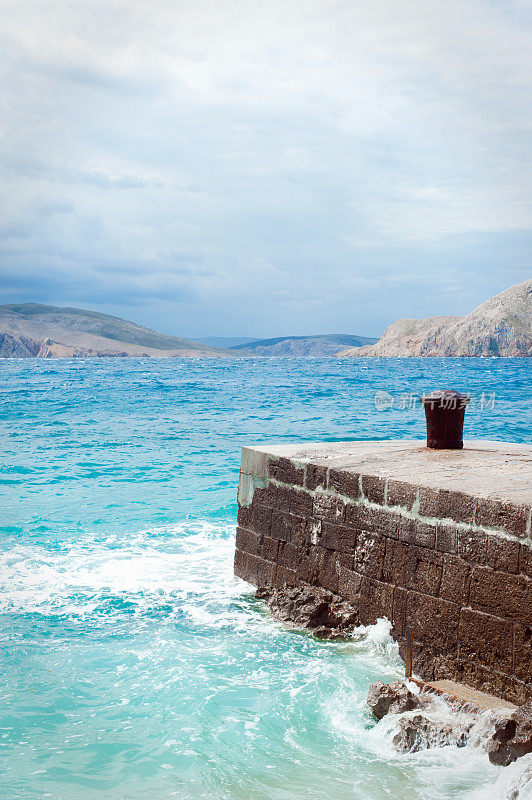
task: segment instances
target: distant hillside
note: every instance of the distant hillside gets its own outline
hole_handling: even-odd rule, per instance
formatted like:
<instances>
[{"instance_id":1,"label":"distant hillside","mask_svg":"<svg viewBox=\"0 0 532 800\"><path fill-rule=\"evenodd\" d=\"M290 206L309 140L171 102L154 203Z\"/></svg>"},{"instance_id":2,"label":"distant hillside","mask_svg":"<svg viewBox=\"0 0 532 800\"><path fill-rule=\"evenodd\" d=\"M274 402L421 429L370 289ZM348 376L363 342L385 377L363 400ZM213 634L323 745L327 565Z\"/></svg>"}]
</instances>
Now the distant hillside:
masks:
<instances>
[{"instance_id":1,"label":"distant hillside","mask_svg":"<svg viewBox=\"0 0 532 800\"><path fill-rule=\"evenodd\" d=\"M19 305L0 305L0 357L72 357L117 356L128 357L139 356L162 357L228 357L236 354L185 339L161 333L121 318L82 309L28 303Z\"/></svg>"},{"instance_id":2,"label":"distant hillside","mask_svg":"<svg viewBox=\"0 0 532 800\"><path fill-rule=\"evenodd\" d=\"M336 355L340 346L350 346L372 344L378 339L353 335L341 334L328 334L330 335L286 337L282 337L270 339L261 339L233 347L232 351L246 352L254 355L267 356L298 357L327 357Z\"/></svg>"},{"instance_id":3,"label":"distant hillside","mask_svg":"<svg viewBox=\"0 0 532 800\"><path fill-rule=\"evenodd\" d=\"M211 346L225 349L232 348L245 344L260 341L256 338L250 337L224 337L210 336L196 339L197 342Z\"/></svg>"},{"instance_id":4,"label":"distant hillside","mask_svg":"<svg viewBox=\"0 0 532 800\"><path fill-rule=\"evenodd\" d=\"M532 279L511 287L490 299L465 316L436 317L419 320L401 319L386 328L381 338L375 345L343 349L338 356L424 356L443 357L462 356L485 357L493 356L514 357L532 357Z\"/></svg>"}]
</instances>

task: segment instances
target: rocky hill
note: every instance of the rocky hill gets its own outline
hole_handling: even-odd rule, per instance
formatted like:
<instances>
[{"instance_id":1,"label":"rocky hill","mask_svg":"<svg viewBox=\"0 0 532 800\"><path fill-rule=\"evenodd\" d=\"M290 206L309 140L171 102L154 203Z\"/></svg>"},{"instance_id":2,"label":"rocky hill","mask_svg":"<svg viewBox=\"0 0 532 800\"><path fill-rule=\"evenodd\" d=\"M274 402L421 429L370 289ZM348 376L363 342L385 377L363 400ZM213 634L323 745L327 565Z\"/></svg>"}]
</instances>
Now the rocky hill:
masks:
<instances>
[{"instance_id":1,"label":"rocky hill","mask_svg":"<svg viewBox=\"0 0 532 800\"><path fill-rule=\"evenodd\" d=\"M234 357L235 353L173 336L164 334L121 318L82 309L28 303L19 305L0 305L0 357L89 357L100 356L133 357L137 356L160 357Z\"/></svg>"},{"instance_id":2,"label":"rocky hill","mask_svg":"<svg viewBox=\"0 0 532 800\"><path fill-rule=\"evenodd\" d=\"M374 356L378 357L409 356L456 357L464 356L481 357L499 356L508 357L532 357L532 279L511 287L488 300L465 316L433 317L419 320L411 319L401 319L386 328L380 340L375 345L348 348L338 352L337 356Z\"/></svg>"},{"instance_id":3,"label":"rocky hill","mask_svg":"<svg viewBox=\"0 0 532 800\"><path fill-rule=\"evenodd\" d=\"M340 346L357 346L371 344L378 340L373 338L344 334L328 334L330 335L284 337L255 340L231 348L231 351L263 356L288 357L327 357L336 355Z\"/></svg>"},{"instance_id":4,"label":"rocky hill","mask_svg":"<svg viewBox=\"0 0 532 800\"><path fill-rule=\"evenodd\" d=\"M249 343L258 341L257 337L241 337L235 336L231 337L215 336L207 336L209 337L198 338L194 340L197 342L224 349L229 349Z\"/></svg>"}]
</instances>

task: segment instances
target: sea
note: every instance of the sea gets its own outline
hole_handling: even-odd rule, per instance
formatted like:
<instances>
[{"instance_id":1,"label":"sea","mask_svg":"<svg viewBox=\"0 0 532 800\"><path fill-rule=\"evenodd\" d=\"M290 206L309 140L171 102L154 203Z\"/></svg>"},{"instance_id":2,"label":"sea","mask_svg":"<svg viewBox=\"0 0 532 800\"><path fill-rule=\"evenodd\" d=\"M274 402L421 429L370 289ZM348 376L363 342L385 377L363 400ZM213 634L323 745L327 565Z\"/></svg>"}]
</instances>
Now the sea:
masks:
<instances>
[{"instance_id":1,"label":"sea","mask_svg":"<svg viewBox=\"0 0 532 800\"><path fill-rule=\"evenodd\" d=\"M421 393L451 387L470 393L464 436L514 442L531 441L530 362L525 359L98 359L66 360L0 359L1 450L0 579L0 799L5 800L346 800L524 800L532 796L532 755L505 769L491 765L481 746L435 746L413 753L397 753L392 745L393 720L374 721L364 702L371 683L399 678L404 670L385 619L357 631L349 641L325 642L272 620L251 586L232 576L240 447L259 443L418 438L425 436Z\"/></svg>"}]
</instances>

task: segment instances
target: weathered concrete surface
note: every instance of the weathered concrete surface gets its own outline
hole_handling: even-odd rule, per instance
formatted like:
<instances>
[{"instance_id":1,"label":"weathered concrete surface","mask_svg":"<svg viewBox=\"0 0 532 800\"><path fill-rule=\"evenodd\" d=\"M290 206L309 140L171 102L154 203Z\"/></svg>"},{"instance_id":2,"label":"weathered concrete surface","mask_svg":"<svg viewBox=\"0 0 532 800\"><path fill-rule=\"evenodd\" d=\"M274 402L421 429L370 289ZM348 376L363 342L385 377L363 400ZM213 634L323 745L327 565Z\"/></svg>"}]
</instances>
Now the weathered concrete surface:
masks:
<instances>
[{"instance_id":1,"label":"weathered concrete surface","mask_svg":"<svg viewBox=\"0 0 532 800\"><path fill-rule=\"evenodd\" d=\"M447 451L427 450L421 441L386 441L243 448L239 493L239 515L234 572L256 586L317 586L356 604L360 624L368 624L385 615L392 621L394 634L403 647L407 628L414 629L414 671L425 680L454 680L520 704L532 696L532 447L496 442L468 441L462 450Z\"/></svg>"},{"instance_id":2,"label":"weathered concrete surface","mask_svg":"<svg viewBox=\"0 0 532 800\"><path fill-rule=\"evenodd\" d=\"M515 711L517 706L501 698L476 690L464 685L451 680L441 680L424 684L425 688L433 688L439 693L443 693L448 696L451 700L457 699L461 702L475 706L477 708L487 710L498 710Z\"/></svg>"},{"instance_id":3,"label":"weathered concrete surface","mask_svg":"<svg viewBox=\"0 0 532 800\"><path fill-rule=\"evenodd\" d=\"M475 440L465 441L463 451L448 450L434 451L426 448L424 440L376 441L273 445L242 448L241 473L268 478L268 463L271 458L286 458L303 465L310 463L357 474L374 475L438 489L463 492L474 496L527 504L532 504L532 446L493 441Z\"/></svg>"}]
</instances>

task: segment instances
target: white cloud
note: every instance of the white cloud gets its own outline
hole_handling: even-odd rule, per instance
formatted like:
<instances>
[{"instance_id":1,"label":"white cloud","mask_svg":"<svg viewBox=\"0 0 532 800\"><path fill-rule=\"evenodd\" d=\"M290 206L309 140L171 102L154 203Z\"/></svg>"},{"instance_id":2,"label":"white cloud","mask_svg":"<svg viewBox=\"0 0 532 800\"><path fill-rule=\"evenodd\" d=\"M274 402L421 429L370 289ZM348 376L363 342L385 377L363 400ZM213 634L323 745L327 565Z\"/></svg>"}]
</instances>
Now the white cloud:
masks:
<instances>
[{"instance_id":1,"label":"white cloud","mask_svg":"<svg viewBox=\"0 0 532 800\"><path fill-rule=\"evenodd\" d=\"M4 63L1 98L3 237L4 282L8 298L30 293L35 269L49 271L48 295L31 299L83 301L88 281L94 287L91 302L139 302L143 292L155 302L188 301L179 314L185 324L196 326L199 308L222 325L230 324L216 298L243 315L240 325L257 326L257 308L266 327L291 309L285 324L352 327L349 321L354 305L374 333L387 321L376 286L395 278L401 289L395 301L411 306L413 289L430 274L437 294L445 284L449 258L459 261L456 295L463 295L469 275L491 270L493 292L526 276L523 238L532 218L530 198L530 5L472 0L271 0L267 4L256 0L128 0L13 0L6 2L0 45Z\"/></svg>"}]
</instances>

